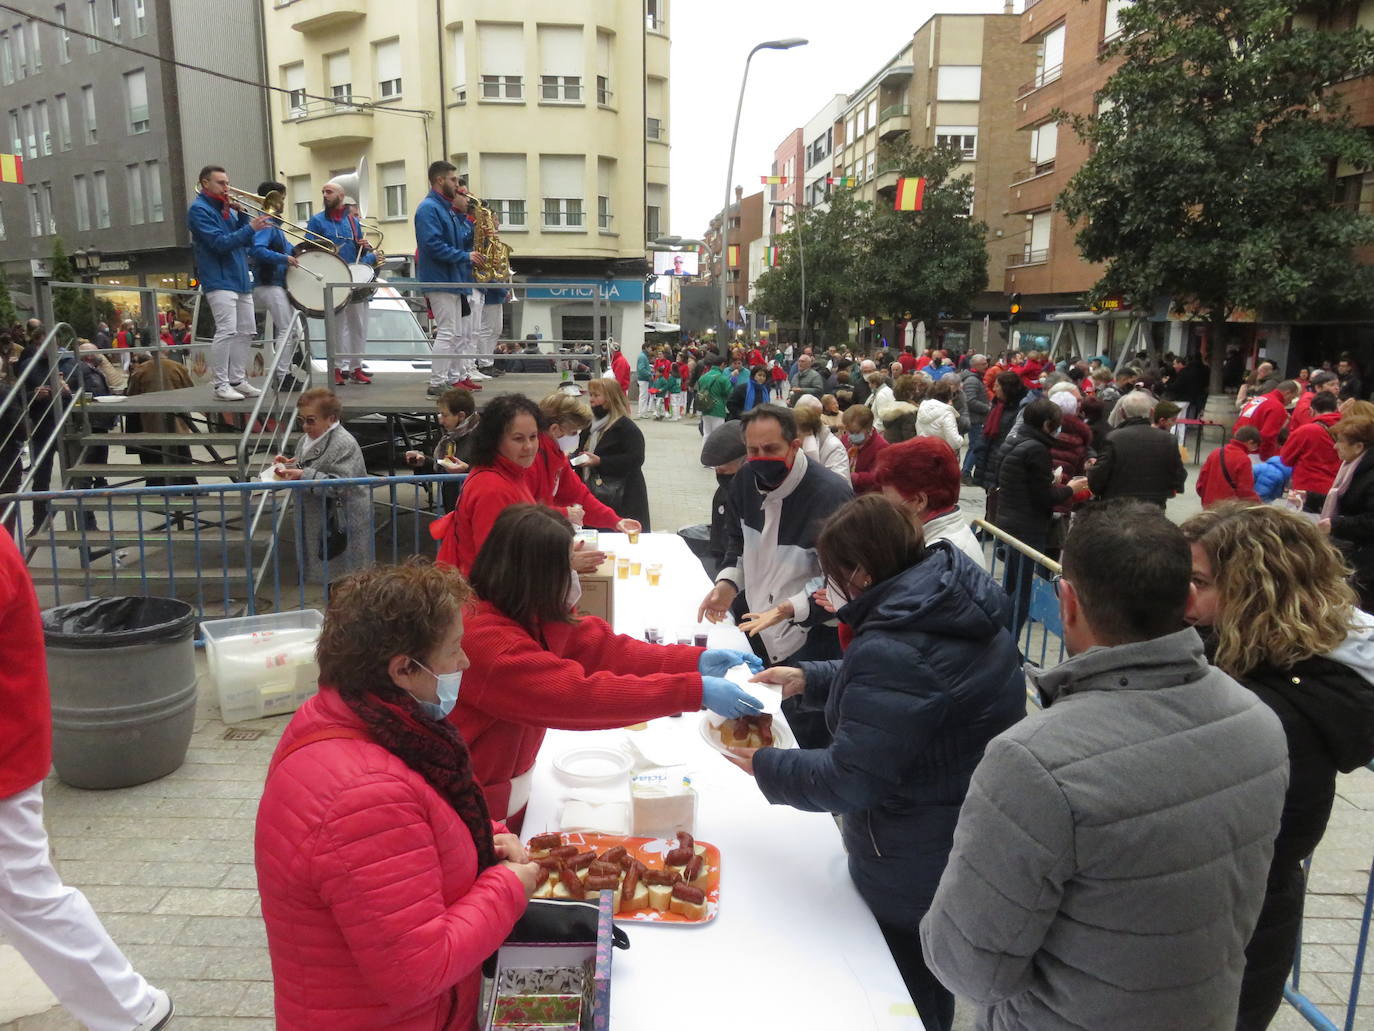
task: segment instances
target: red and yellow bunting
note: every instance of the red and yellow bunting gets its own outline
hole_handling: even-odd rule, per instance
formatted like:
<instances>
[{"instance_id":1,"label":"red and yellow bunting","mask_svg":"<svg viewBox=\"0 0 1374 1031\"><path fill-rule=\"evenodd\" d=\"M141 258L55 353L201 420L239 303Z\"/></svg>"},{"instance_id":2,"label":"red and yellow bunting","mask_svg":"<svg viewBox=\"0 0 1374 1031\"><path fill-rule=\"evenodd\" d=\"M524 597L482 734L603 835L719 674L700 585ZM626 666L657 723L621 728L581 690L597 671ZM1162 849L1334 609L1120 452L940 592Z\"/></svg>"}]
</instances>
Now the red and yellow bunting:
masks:
<instances>
[{"instance_id":1,"label":"red and yellow bunting","mask_svg":"<svg viewBox=\"0 0 1374 1031\"><path fill-rule=\"evenodd\" d=\"M898 178L894 206L894 210L901 211L919 211L923 209L923 205L926 182L924 178L904 178Z\"/></svg>"},{"instance_id":2,"label":"red and yellow bunting","mask_svg":"<svg viewBox=\"0 0 1374 1031\"><path fill-rule=\"evenodd\" d=\"M857 177L851 176L832 176L826 178L826 183L833 186L846 187L853 187L857 186L859 181Z\"/></svg>"},{"instance_id":3,"label":"red and yellow bunting","mask_svg":"<svg viewBox=\"0 0 1374 1031\"><path fill-rule=\"evenodd\" d=\"M738 268L740 261L740 249L739 245L732 244L728 246L727 259L728 266L731 268Z\"/></svg>"},{"instance_id":4,"label":"red and yellow bunting","mask_svg":"<svg viewBox=\"0 0 1374 1031\"><path fill-rule=\"evenodd\" d=\"M24 184L23 165L23 157L18 154L0 154L0 183L13 183Z\"/></svg>"},{"instance_id":5,"label":"red and yellow bunting","mask_svg":"<svg viewBox=\"0 0 1374 1031\"><path fill-rule=\"evenodd\" d=\"M789 176L770 176L766 175L761 177L761 184L766 185L788 185L790 181Z\"/></svg>"}]
</instances>

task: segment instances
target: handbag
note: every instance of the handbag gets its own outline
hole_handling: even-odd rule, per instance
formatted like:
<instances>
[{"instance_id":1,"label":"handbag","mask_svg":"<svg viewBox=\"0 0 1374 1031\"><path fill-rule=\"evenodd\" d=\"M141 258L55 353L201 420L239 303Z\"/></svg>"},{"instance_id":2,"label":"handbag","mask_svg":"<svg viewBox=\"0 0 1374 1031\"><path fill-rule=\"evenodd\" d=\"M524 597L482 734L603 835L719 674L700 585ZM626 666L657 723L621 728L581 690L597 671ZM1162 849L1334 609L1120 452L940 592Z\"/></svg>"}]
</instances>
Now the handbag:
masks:
<instances>
[{"instance_id":1,"label":"handbag","mask_svg":"<svg viewBox=\"0 0 1374 1031\"><path fill-rule=\"evenodd\" d=\"M348 548L349 538L347 525L342 502L335 498L326 496L323 503L324 510L318 547L318 557L322 560L337 558Z\"/></svg>"},{"instance_id":2,"label":"handbag","mask_svg":"<svg viewBox=\"0 0 1374 1031\"><path fill-rule=\"evenodd\" d=\"M605 476L598 472L593 471L588 480L588 488L595 498L603 504L615 511L619 512L625 494L627 477L621 476Z\"/></svg>"}]
</instances>

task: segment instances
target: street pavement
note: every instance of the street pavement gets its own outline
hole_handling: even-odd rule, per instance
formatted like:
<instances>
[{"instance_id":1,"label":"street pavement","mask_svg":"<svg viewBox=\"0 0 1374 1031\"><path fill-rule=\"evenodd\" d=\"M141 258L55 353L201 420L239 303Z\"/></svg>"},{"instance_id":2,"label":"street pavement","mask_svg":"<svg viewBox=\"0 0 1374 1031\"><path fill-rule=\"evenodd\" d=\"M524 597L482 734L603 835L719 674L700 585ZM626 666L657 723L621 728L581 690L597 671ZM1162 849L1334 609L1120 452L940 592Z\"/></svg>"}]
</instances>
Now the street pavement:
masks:
<instances>
[{"instance_id":1,"label":"street pavement","mask_svg":"<svg viewBox=\"0 0 1374 1031\"><path fill-rule=\"evenodd\" d=\"M253 867L253 822L269 760L289 715L235 725L262 733L254 740L227 740L212 686L203 675L195 729L186 764L157 782L126 789L96 793L67 787L51 776L45 784L45 816L58 869L66 882L83 890L136 968L176 1000L176 1031L265 1031L273 1027L271 977ZM1314 859L1304 932L1303 988L1339 1024L1335 1003L1347 997L1374 840L1374 773L1362 770L1340 778L1329 829ZM714 473L699 466L700 435L696 419L675 423L643 421L653 530L663 532L708 520ZM0 1031L72 1031L79 1028L9 947L0 944ZM1364 975L1356 1027L1374 1028L1374 968ZM1192 465L1186 495L1170 503L1170 517L1181 520L1199 508L1193 486L1197 467ZM1277 1031L1300 1031L1311 1025L1285 1005L1272 1026ZM971 518L983 514L982 490L967 489L960 503ZM973 1028L972 1008L961 1004L955 1019L958 1031Z\"/></svg>"}]
</instances>

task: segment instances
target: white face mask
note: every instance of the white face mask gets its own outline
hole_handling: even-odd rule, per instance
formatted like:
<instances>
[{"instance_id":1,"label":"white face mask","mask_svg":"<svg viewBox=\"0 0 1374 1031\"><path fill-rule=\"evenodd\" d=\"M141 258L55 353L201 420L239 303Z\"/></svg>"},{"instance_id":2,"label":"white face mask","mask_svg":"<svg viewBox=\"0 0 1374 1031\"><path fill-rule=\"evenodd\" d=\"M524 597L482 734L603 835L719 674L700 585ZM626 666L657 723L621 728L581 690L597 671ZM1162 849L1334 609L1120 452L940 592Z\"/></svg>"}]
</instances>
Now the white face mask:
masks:
<instances>
[{"instance_id":1,"label":"white face mask","mask_svg":"<svg viewBox=\"0 0 1374 1031\"><path fill-rule=\"evenodd\" d=\"M827 578L826 583L826 589L829 602L837 609L847 604L851 599L843 588L832 579Z\"/></svg>"},{"instance_id":2,"label":"white face mask","mask_svg":"<svg viewBox=\"0 0 1374 1031\"><path fill-rule=\"evenodd\" d=\"M583 591L579 575L574 570L571 575L571 579L565 600L566 606L569 611L574 611L583 594Z\"/></svg>"},{"instance_id":3,"label":"white face mask","mask_svg":"<svg viewBox=\"0 0 1374 1031\"><path fill-rule=\"evenodd\" d=\"M577 433L571 434L559 437L559 446L563 453L570 454L576 450L581 435Z\"/></svg>"},{"instance_id":4,"label":"white face mask","mask_svg":"<svg viewBox=\"0 0 1374 1031\"><path fill-rule=\"evenodd\" d=\"M851 433L849 438L852 444L861 445L865 443L868 438L867 433Z\"/></svg>"},{"instance_id":5,"label":"white face mask","mask_svg":"<svg viewBox=\"0 0 1374 1031\"><path fill-rule=\"evenodd\" d=\"M438 675L417 660L412 659L419 667L435 677L438 700L437 704L417 699L417 702L426 713L436 720L442 720L452 711L458 698L462 676L462 670Z\"/></svg>"}]
</instances>

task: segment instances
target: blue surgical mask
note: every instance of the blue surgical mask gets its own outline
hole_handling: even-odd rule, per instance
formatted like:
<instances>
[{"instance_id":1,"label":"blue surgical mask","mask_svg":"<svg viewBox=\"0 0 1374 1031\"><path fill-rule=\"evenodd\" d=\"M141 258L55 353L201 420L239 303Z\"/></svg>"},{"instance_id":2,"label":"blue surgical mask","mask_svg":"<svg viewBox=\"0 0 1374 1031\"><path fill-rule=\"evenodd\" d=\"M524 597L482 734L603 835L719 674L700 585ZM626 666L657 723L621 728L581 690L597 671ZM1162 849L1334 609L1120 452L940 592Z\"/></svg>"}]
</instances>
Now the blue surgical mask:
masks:
<instances>
[{"instance_id":1,"label":"blue surgical mask","mask_svg":"<svg viewBox=\"0 0 1374 1031\"><path fill-rule=\"evenodd\" d=\"M453 710L459 695L462 674L462 670L445 674L436 674L421 662L412 659L419 667L435 677L438 700L437 704L417 699L417 702L426 714L437 720L442 720Z\"/></svg>"},{"instance_id":2,"label":"blue surgical mask","mask_svg":"<svg viewBox=\"0 0 1374 1031\"><path fill-rule=\"evenodd\" d=\"M867 433L850 433L849 438L851 443L857 445L861 445L865 443L868 437Z\"/></svg>"}]
</instances>

